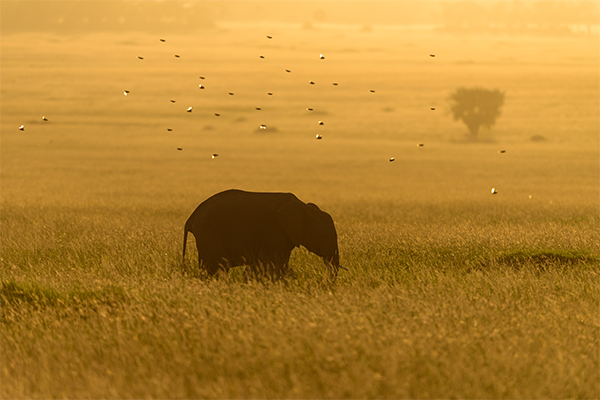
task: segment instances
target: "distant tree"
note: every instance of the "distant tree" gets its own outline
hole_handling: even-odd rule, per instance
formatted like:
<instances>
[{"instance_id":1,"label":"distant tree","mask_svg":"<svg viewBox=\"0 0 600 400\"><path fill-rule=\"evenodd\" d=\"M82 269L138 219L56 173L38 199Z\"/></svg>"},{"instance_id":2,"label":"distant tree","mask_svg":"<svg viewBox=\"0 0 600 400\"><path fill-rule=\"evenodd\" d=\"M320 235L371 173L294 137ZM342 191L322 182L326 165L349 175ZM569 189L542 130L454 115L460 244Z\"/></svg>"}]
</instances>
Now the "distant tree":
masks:
<instances>
[{"instance_id":1,"label":"distant tree","mask_svg":"<svg viewBox=\"0 0 600 400\"><path fill-rule=\"evenodd\" d=\"M497 89L491 90L478 87L471 88L459 87L447 98L450 105L450 110L455 120L460 120L464 122L469 130L472 139L477 139L480 127L492 128L500 114L504 102L505 94Z\"/></svg>"}]
</instances>

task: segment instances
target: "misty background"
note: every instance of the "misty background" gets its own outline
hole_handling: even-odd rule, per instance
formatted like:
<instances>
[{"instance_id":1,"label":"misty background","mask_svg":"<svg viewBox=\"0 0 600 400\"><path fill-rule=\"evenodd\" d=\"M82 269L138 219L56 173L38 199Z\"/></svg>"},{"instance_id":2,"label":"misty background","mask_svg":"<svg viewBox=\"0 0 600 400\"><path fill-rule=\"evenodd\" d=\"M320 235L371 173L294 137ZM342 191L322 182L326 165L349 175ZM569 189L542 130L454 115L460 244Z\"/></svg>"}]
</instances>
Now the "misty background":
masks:
<instances>
[{"instance_id":1,"label":"misty background","mask_svg":"<svg viewBox=\"0 0 600 400\"><path fill-rule=\"evenodd\" d=\"M200 198L231 187L263 191L291 191L303 197L326 201L353 195L416 202L487 201L492 187L499 188L503 201L528 201L530 193L550 204L560 198L577 200L598 193L599 90L598 1L14 1L1 1L2 201L76 203L105 200L120 207L130 203L154 202L164 205L155 193L171 193L178 209L186 210ZM468 129L462 121L453 121L447 98L460 87L481 87L506 93L501 113L494 125L479 132L476 144L464 145Z\"/></svg>"},{"instance_id":2,"label":"misty background","mask_svg":"<svg viewBox=\"0 0 600 400\"><path fill-rule=\"evenodd\" d=\"M417 1L413 0L395 1L211 1L9 1L3 0L1 4L1 31L3 35L18 32L36 32L47 31L66 34L81 34L106 31L125 31L189 33L196 31L226 27L227 23L241 22L258 24L268 22L298 24L307 29L314 29L326 24L347 24L358 25L363 31L369 31L375 25L408 25L455 31L486 31L507 33L558 34L564 35L597 33L599 21L599 2L590 0L558 1L549 0L525 1L462 0L458 1L439 0Z\"/></svg>"}]
</instances>

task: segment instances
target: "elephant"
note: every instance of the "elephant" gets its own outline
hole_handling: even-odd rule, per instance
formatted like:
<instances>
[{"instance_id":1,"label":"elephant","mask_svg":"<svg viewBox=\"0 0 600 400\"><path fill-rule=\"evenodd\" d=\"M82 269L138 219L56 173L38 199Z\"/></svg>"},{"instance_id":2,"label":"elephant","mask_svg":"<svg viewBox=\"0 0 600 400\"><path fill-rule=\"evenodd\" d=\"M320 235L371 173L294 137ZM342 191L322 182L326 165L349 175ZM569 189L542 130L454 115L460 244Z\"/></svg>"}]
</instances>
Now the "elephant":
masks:
<instances>
[{"instance_id":1,"label":"elephant","mask_svg":"<svg viewBox=\"0 0 600 400\"><path fill-rule=\"evenodd\" d=\"M336 279L339 268L346 269L340 265L336 231L332 217L313 203L304 203L291 193L267 192L251 192L235 189L231 189L216 194L201 203L189 217L184 227L183 258L184 264L188 232L192 232L196 240L199 268L207 273L209 277L214 275L220 270L227 272L232 267L245 265L255 275L267 275L272 278L281 278L292 272L289 268L289 260L292 249L301 245L318 256L322 257L332 279Z\"/></svg>"}]
</instances>

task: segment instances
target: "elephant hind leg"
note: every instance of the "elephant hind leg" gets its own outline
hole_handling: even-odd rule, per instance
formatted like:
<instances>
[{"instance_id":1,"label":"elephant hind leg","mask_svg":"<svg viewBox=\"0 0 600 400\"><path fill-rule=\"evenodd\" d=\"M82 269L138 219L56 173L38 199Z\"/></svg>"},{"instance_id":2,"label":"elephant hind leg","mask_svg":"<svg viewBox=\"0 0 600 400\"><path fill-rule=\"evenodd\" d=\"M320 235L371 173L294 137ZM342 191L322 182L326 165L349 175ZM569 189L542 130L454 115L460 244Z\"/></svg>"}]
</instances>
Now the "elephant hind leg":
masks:
<instances>
[{"instance_id":1,"label":"elephant hind leg","mask_svg":"<svg viewBox=\"0 0 600 400\"><path fill-rule=\"evenodd\" d=\"M221 245L205 235L200 234L196 236L196 241L198 252L199 269L206 271L207 275L211 277L221 270L227 271L228 267L225 256L224 257L225 252Z\"/></svg>"}]
</instances>

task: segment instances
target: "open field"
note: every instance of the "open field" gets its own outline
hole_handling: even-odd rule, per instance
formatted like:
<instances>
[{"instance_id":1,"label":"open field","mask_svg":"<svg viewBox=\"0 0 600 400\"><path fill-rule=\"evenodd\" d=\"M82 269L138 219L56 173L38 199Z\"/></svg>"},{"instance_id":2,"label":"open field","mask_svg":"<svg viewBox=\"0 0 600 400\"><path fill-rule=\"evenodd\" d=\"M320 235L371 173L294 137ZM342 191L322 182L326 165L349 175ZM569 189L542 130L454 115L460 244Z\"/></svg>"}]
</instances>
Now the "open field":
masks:
<instances>
[{"instance_id":1,"label":"open field","mask_svg":"<svg viewBox=\"0 0 600 400\"><path fill-rule=\"evenodd\" d=\"M5 398L599 398L600 389L599 203L600 199L598 37L452 36L431 32L377 29L370 33L331 28L316 30L232 26L192 37L170 36L164 44L149 35L93 35L81 37L16 35L2 36L1 193L0 397ZM208 196L228 188L262 191L289 191L329 212L336 222L343 270L334 285L327 282L322 261L302 248L293 251L291 262L299 277L282 284L245 283L238 269L223 279L209 282L196 278L194 245L186 267L181 266L182 225L196 206ZM506 104L496 126L477 143L464 141L464 126L447 116L444 98L457 87L475 85L506 90Z\"/></svg>"}]
</instances>

